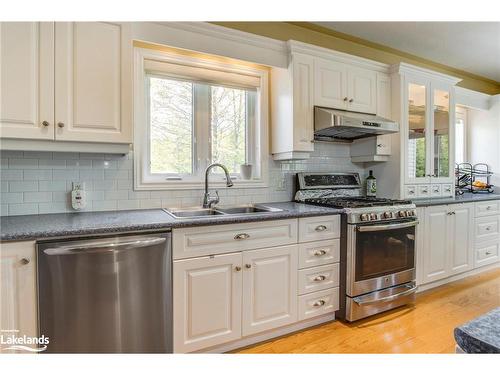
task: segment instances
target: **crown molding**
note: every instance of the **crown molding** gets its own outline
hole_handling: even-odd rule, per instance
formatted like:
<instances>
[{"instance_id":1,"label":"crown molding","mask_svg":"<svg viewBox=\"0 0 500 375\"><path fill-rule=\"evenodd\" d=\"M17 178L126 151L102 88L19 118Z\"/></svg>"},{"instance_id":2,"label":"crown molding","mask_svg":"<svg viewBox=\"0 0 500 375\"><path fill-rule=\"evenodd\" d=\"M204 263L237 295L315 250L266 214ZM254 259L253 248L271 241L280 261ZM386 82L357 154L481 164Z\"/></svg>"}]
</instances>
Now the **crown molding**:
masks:
<instances>
[{"instance_id":1,"label":"crown molding","mask_svg":"<svg viewBox=\"0 0 500 375\"><path fill-rule=\"evenodd\" d=\"M449 75L441 73L428 69L406 63L402 62L401 63L395 64L390 67L390 73L409 74L418 75L424 77L428 79L437 80L446 82L452 85L455 85L463 79Z\"/></svg>"},{"instance_id":2,"label":"crown molding","mask_svg":"<svg viewBox=\"0 0 500 375\"><path fill-rule=\"evenodd\" d=\"M309 44L294 40L289 40L287 43L289 53L302 53L330 60L360 67L386 73L389 71L390 65L341 52L331 49Z\"/></svg>"}]
</instances>

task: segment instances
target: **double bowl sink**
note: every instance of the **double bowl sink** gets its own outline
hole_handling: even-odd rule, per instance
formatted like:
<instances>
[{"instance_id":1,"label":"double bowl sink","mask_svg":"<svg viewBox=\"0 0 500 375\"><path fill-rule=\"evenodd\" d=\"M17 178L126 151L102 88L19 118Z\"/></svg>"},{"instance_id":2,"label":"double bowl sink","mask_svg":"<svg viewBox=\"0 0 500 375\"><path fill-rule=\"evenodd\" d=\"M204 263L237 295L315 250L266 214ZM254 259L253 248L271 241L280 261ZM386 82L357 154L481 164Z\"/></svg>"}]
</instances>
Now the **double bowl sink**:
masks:
<instances>
[{"instance_id":1,"label":"double bowl sink","mask_svg":"<svg viewBox=\"0 0 500 375\"><path fill-rule=\"evenodd\" d=\"M164 209L168 214L175 218L200 218L212 216L237 215L241 215L260 214L281 212L285 210L261 205L257 205L251 204L249 205L232 206L209 208L196 207L188 208L178 208Z\"/></svg>"}]
</instances>

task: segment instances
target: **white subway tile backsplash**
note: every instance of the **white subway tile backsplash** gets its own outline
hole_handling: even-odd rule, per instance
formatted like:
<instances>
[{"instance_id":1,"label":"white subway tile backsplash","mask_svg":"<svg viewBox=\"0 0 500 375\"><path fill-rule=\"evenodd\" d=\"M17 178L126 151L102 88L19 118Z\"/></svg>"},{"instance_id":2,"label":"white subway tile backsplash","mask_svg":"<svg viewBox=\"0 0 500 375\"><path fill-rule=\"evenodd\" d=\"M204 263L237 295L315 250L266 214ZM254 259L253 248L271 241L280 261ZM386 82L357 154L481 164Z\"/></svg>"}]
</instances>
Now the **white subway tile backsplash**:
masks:
<instances>
[{"instance_id":1,"label":"white subway tile backsplash","mask_svg":"<svg viewBox=\"0 0 500 375\"><path fill-rule=\"evenodd\" d=\"M133 154L122 155L61 152L48 153L25 151L0 151L2 161L0 193L0 215L17 215L43 213L72 212L70 197L73 182L84 182L88 200L85 211L101 211L106 210L193 206L201 204L204 189L149 191L133 191ZM365 171L361 166L350 163L349 145L315 143L315 151L308 160L277 162L269 160L269 188L222 188L219 192L222 205L252 203L286 201L292 199L293 190L295 185L294 176L299 171L357 171L364 177ZM278 190L277 186L284 177L286 184L285 190Z\"/></svg>"},{"instance_id":2,"label":"white subway tile backsplash","mask_svg":"<svg viewBox=\"0 0 500 375\"><path fill-rule=\"evenodd\" d=\"M38 181L10 181L9 184L9 191L12 192L28 192L32 191L33 192L38 191Z\"/></svg>"}]
</instances>

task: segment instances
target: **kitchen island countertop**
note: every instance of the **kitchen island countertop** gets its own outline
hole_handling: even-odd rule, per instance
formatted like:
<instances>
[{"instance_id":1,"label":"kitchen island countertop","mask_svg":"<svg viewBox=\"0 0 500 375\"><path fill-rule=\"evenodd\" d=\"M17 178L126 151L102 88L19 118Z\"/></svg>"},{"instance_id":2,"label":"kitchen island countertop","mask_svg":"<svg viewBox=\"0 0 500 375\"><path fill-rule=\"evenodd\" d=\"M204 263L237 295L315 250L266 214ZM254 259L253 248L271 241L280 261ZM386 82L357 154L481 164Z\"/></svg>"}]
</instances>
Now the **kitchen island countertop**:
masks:
<instances>
[{"instance_id":1,"label":"kitchen island countertop","mask_svg":"<svg viewBox=\"0 0 500 375\"><path fill-rule=\"evenodd\" d=\"M500 307L497 308L483 315L456 328L454 332L455 339L459 347L466 353L500 353Z\"/></svg>"},{"instance_id":2,"label":"kitchen island countertop","mask_svg":"<svg viewBox=\"0 0 500 375\"><path fill-rule=\"evenodd\" d=\"M86 236L130 232L158 230L192 226L231 224L261 221L339 214L345 211L340 209L321 207L291 202L279 202L277 203L261 203L260 205L283 209L283 211L277 212L259 213L244 215L218 215L214 217L192 218L186 218L176 219L161 209L110 211L98 212L86 212L14 216L5 216L0 218L0 241L39 240L43 239L79 236Z\"/></svg>"}]
</instances>

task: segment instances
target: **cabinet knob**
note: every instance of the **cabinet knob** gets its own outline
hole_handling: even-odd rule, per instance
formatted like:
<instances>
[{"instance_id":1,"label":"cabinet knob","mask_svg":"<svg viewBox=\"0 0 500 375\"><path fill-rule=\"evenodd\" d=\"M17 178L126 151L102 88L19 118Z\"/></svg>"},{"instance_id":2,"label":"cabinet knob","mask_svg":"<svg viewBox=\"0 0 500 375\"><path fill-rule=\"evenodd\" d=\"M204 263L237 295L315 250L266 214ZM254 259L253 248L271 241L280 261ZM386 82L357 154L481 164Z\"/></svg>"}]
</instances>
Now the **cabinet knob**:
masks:
<instances>
[{"instance_id":1,"label":"cabinet knob","mask_svg":"<svg viewBox=\"0 0 500 375\"><path fill-rule=\"evenodd\" d=\"M346 97L345 96L343 100L346 101L349 99Z\"/></svg>"},{"instance_id":2,"label":"cabinet knob","mask_svg":"<svg viewBox=\"0 0 500 375\"><path fill-rule=\"evenodd\" d=\"M20 259L21 266L22 265L26 265L30 263L30 259L26 258L24 258Z\"/></svg>"},{"instance_id":3,"label":"cabinet knob","mask_svg":"<svg viewBox=\"0 0 500 375\"><path fill-rule=\"evenodd\" d=\"M240 266L236 266L235 269L235 271L238 271L236 272L241 271L241 267Z\"/></svg>"},{"instance_id":4,"label":"cabinet knob","mask_svg":"<svg viewBox=\"0 0 500 375\"><path fill-rule=\"evenodd\" d=\"M43 121L42 124L44 127L47 127L51 124L47 121Z\"/></svg>"},{"instance_id":5,"label":"cabinet knob","mask_svg":"<svg viewBox=\"0 0 500 375\"><path fill-rule=\"evenodd\" d=\"M66 125L62 122L58 122L57 126L60 128L62 128Z\"/></svg>"},{"instance_id":6,"label":"cabinet knob","mask_svg":"<svg viewBox=\"0 0 500 375\"><path fill-rule=\"evenodd\" d=\"M487 232L488 231L490 230L490 227L487 227L485 228Z\"/></svg>"},{"instance_id":7,"label":"cabinet knob","mask_svg":"<svg viewBox=\"0 0 500 375\"><path fill-rule=\"evenodd\" d=\"M491 208L491 206L487 206L486 209L486 210L490 210Z\"/></svg>"},{"instance_id":8,"label":"cabinet knob","mask_svg":"<svg viewBox=\"0 0 500 375\"><path fill-rule=\"evenodd\" d=\"M491 255L491 252L490 251L486 251L485 254L487 255Z\"/></svg>"},{"instance_id":9,"label":"cabinet knob","mask_svg":"<svg viewBox=\"0 0 500 375\"><path fill-rule=\"evenodd\" d=\"M350 100L349 98L349 103L352 103L353 101L352 97Z\"/></svg>"},{"instance_id":10,"label":"cabinet knob","mask_svg":"<svg viewBox=\"0 0 500 375\"><path fill-rule=\"evenodd\" d=\"M325 230L328 228L324 225L320 225L316 227L315 230L315 231L320 232Z\"/></svg>"},{"instance_id":11,"label":"cabinet knob","mask_svg":"<svg viewBox=\"0 0 500 375\"><path fill-rule=\"evenodd\" d=\"M319 300L315 302L314 302L313 306L315 307L319 307L325 305L326 302L323 300Z\"/></svg>"},{"instance_id":12,"label":"cabinet knob","mask_svg":"<svg viewBox=\"0 0 500 375\"><path fill-rule=\"evenodd\" d=\"M377 147L381 148L385 146L382 144L377 144Z\"/></svg>"},{"instance_id":13,"label":"cabinet knob","mask_svg":"<svg viewBox=\"0 0 500 375\"><path fill-rule=\"evenodd\" d=\"M245 266L248 270L249 269L252 267L251 264L245 264Z\"/></svg>"}]
</instances>

